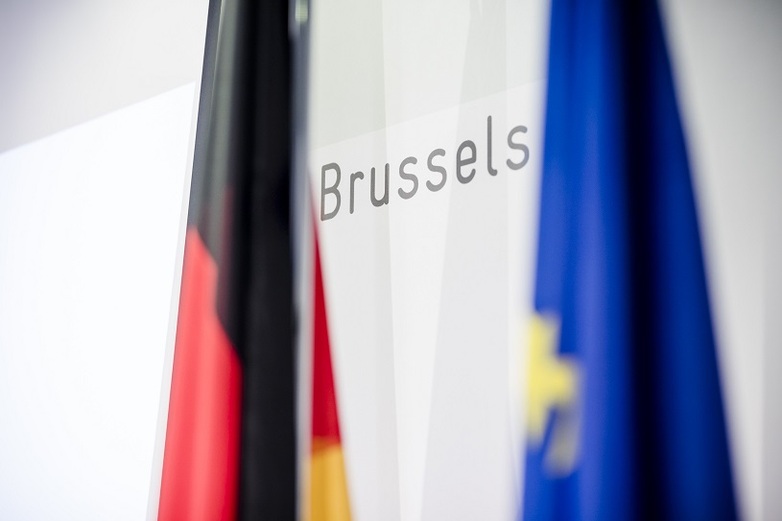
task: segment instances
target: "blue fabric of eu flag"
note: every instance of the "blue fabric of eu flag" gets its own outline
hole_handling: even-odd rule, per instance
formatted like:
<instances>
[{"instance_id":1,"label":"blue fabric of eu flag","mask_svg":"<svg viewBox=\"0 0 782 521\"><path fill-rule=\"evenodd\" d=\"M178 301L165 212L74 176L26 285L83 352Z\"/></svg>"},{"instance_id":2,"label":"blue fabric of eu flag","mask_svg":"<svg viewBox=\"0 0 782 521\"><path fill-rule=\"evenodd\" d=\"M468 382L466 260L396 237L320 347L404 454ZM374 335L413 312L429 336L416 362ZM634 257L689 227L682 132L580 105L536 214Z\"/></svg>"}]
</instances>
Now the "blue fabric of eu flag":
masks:
<instances>
[{"instance_id":1,"label":"blue fabric of eu flag","mask_svg":"<svg viewBox=\"0 0 782 521\"><path fill-rule=\"evenodd\" d=\"M655 1L552 0L549 69L536 284L527 387L527 436L522 519L541 520L683 519L692 520L734 519L737 514L715 345L693 188L659 8Z\"/></svg>"}]
</instances>

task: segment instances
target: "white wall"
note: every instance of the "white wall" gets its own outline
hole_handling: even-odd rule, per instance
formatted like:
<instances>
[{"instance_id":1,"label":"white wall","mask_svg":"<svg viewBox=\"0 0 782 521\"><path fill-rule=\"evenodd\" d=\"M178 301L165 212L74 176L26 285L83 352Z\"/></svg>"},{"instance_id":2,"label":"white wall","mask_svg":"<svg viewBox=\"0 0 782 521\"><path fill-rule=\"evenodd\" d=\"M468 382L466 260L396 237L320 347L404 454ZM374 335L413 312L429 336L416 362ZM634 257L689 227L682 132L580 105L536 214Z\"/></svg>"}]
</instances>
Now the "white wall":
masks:
<instances>
[{"instance_id":1,"label":"white wall","mask_svg":"<svg viewBox=\"0 0 782 521\"><path fill-rule=\"evenodd\" d=\"M734 466L742 509L748 519L777 519L782 513L782 498L776 490L782 470L782 429L779 378L782 368L779 317L782 294L779 280L780 223L777 196L782 193L782 101L782 3L770 1L719 2L668 0L663 5L693 168L702 222L727 410L731 428Z\"/></svg>"},{"instance_id":2,"label":"white wall","mask_svg":"<svg viewBox=\"0 0 782 521\"><path fill-rule=\"evenodd\" d=\"M206 21L206 1L55 1L0 2L0 216L0 519L143 520L155 500L159 478L160 406L168 391L171 320L179 285L182 227L192 156L192 142Z\"/></svg>"}]
</instances>

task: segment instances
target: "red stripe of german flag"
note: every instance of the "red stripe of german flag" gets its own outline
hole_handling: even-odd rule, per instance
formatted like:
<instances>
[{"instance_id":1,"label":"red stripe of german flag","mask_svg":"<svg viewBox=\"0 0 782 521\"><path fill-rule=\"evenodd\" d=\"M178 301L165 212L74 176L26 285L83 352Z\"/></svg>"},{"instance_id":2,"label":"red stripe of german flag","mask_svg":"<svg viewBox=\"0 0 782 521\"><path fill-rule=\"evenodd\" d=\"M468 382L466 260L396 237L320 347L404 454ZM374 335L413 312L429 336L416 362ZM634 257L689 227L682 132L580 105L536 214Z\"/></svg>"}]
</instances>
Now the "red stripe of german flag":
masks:
<instances>
[{"instance_id":1,"label":"red stripe of german flag","mask_svg":"<svg viewBox=\"0 0 782 521\"><path fill-rule=\"evenodd\" d=\"M239 359L216 314L217 267L197 230L189 229L186 238L182 286L166 439L159 511L159 520L233 520L235 516L241 417L241 393L242 371Z\"/></svg>"},{"instance_id":2,"label":"red stripe of german flag","mask_svg":"<svg viewBox=\"0 0 782 521\"><path fill-rule=\"evenodd\" d=\"M308 496L309 500L304 517L310 521L350 521L350 512L343 454L340 433L337 403L334 383L330 343L319 244L316 235L314 251L314 300L312 414L311 450Z\"/></svg>"}]
</instances>

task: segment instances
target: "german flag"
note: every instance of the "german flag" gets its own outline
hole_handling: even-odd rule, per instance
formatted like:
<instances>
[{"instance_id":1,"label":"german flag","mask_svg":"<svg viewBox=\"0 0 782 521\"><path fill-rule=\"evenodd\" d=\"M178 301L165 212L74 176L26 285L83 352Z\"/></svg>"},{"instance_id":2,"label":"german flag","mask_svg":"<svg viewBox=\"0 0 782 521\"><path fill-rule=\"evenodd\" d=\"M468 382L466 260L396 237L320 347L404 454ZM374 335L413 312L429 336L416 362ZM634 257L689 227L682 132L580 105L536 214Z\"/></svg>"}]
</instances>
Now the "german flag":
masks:
<instances>
[{"instance_id":1,"label":"german flag","mask_svg":"<svg viewBox=\"0 0 782 521\"><path fill-rule=\"evenodd\" d=\"M290 202L291 155L290 50L287 0L257 2L246 0L211 1L190 202L158 517L159 521L258 519L288 520L296 517L295 371Z\"/></svg>"},{"instance_id":2,"label":"german flag","mask_svg":"<svg viewBox=\"0 0 782 521\"><path fill-rule=\"evenodd\" d=\"M314 258L315 272L314 280L313 347L311 450L308 493L309 503L306 510L306 518L310 521L349 521L351 517L339 424L337 403L334 383L327 315L319 245L315 230Z\"/></svg>"}]
</instances>

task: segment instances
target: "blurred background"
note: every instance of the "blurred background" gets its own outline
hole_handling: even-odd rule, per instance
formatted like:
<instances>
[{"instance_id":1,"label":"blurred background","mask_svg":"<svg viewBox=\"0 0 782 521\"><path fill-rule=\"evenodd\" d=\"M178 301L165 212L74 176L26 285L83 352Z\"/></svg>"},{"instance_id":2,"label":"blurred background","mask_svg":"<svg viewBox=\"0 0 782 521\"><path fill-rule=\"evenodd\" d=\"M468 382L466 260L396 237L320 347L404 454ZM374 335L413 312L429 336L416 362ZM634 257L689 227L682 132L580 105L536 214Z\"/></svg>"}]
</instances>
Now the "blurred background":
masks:
<instances>
[{"instance_id":1,"label":"blurred background","mask_svg":"<svg viewBox=\"0 0 782 521\"><path fill-rule=\"evenodd\" d=\"M183 242L208 5L206 1L157 0L0 2L0 456L0 510L4 519L139 519L156 515ZM662 5L699 205L740 509L746 519L778 519L782 514L782 499L775 489L782 480L782 385L778 376L782 370L782 239L778 229L782 215L777 199L782 193L782 103L782 2L768 1L665 0ZM545 80L548 5L544 1L507 2L507 13L523 15L526 81ZM358 26L376 13L347 1L327 0L312 5L313 24ZM314 120L313 147L349 137L350 116L327 136ZM312 109L328 114L330 100L342 94L316 82ZM386 113L383 125L403 121L426 110L401 103L398 115ZM371 52L366 59L340 66L373 81ZM321 60L317 55L341 49L313 47L315 82L320 64L337 62L334 54ZM435 13L447 26L450 10ZM386 4L379 16L393 17Z\"/></svg>"}]
</instances>

